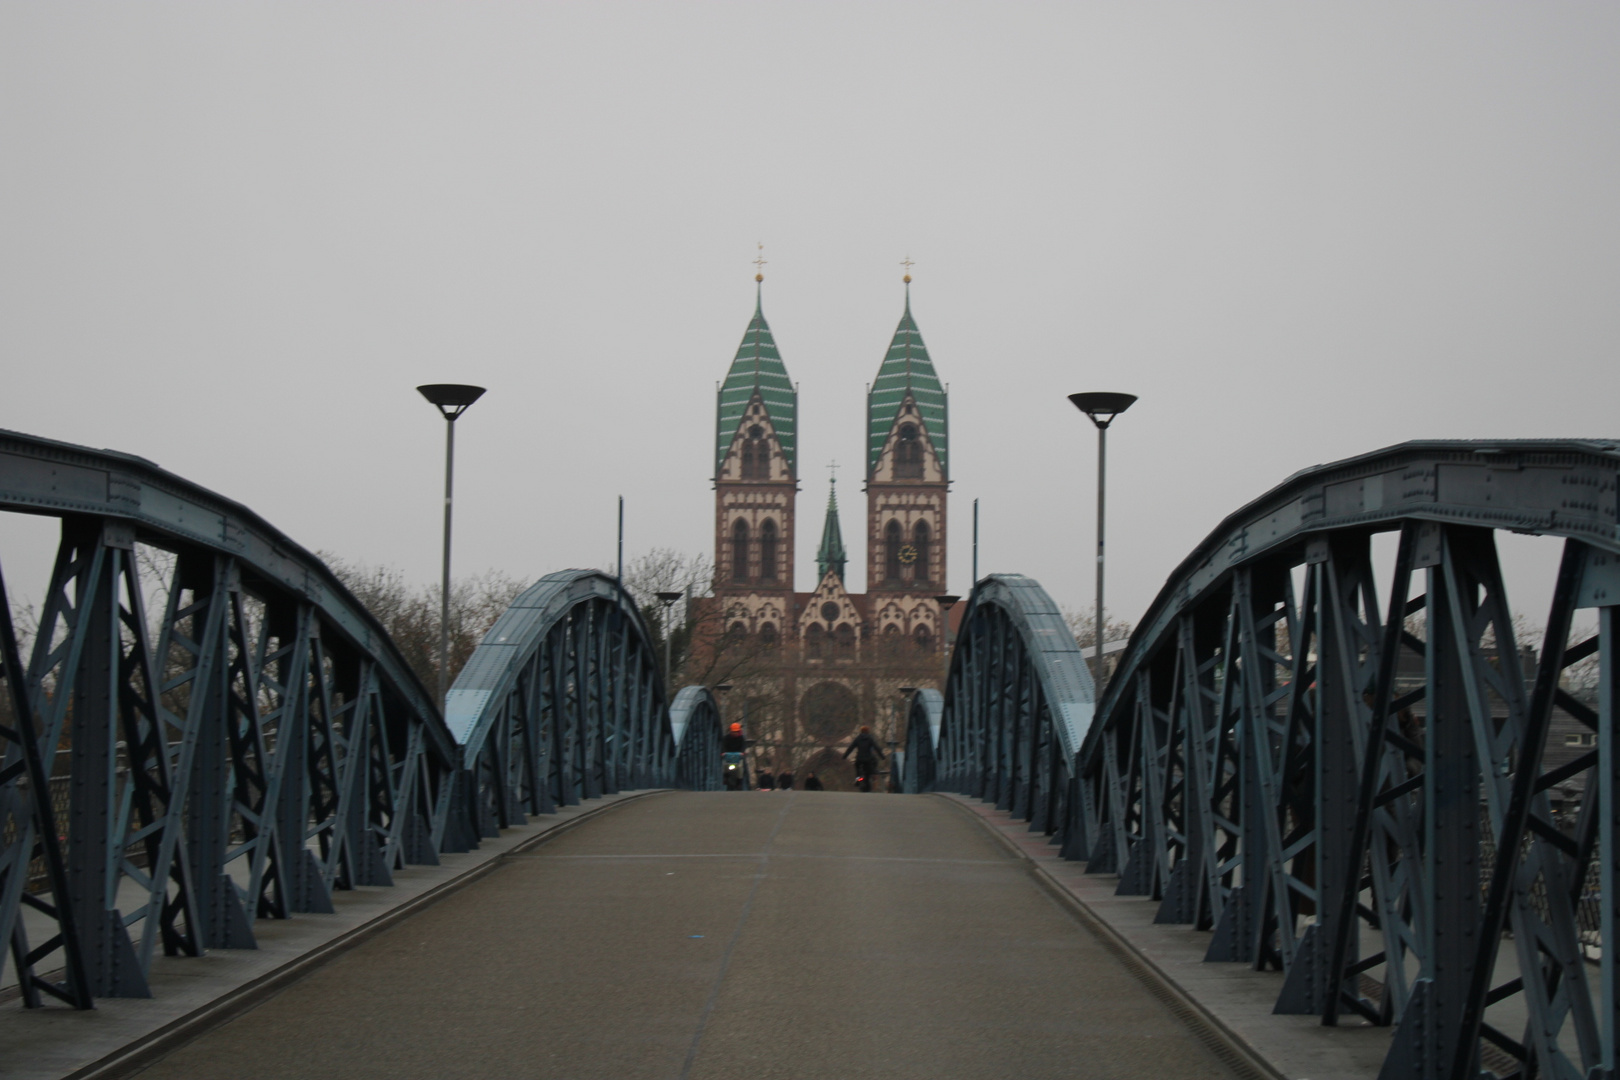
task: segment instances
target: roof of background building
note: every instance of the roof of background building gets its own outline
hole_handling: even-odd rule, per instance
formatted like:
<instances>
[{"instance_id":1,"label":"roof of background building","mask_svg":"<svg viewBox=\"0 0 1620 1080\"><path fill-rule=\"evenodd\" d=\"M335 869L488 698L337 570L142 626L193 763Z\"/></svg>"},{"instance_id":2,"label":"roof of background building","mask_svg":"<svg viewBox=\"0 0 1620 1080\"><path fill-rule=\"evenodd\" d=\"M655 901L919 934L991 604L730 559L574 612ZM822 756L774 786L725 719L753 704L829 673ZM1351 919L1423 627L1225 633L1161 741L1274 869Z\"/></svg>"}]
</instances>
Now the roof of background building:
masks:
<instances>
[{"instance_id":1,"label":"roof of background building","mask_svg":"<svg viewBox=\"0 0 1620 1080\"><path fill-rule=\"evenodd\" d=\"M869 394L869 446L868 477L874 471L904 399L909 394L916 402L928 436L938 456L942 472L948 477L948 416L946 395L909 308L909 278L904 312Z\"/></svg>"},{"instance_id":2,"label":"roof of background building","mask_svg":"<svg viewBox=\"0 0 1620 1080\"><path fill-rule=\"evenodd\" d=\"M762 297L756 293L756 309L719 393L716 462L716 476L734 438L741 419L756 389L760 394L786 459L790 474L796 476L796 413L797 395L762 312Z\"/></svg>"}]
</instances>

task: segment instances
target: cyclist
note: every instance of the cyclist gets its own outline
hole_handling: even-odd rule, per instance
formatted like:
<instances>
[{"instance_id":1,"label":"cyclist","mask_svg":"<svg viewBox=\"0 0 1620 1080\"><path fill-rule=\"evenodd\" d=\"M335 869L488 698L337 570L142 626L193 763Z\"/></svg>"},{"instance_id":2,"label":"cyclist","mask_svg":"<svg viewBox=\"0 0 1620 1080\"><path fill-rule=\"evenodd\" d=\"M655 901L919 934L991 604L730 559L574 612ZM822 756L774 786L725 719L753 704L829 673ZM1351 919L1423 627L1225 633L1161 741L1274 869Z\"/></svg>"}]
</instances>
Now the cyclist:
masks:
<instances>
[{"instance_id":1,"label":"cyclist","mask_svg":"<svg viewBox=\"0 0 1620 1080\"><path fill-rule=\"evenodd\" d=\"M857 787L864 792L872 791L871 779L877 765L885 756L872 736L868 726L863 725L843 755L847 760L853 752L855 756L857 776Z\"/></svg>"},{"instance_id":2,"label":"cyclist","mask_svg":"<svg viewBox=\"0 0 1620 1080\"><path fill-rule=\"evenodd\" d=\"M743 734L741 724L733 722L722 739L723 777L726 791L742 791L744 784L744 758L743 753L746 748L746 741Z\"/></svg>"}]
</instances>

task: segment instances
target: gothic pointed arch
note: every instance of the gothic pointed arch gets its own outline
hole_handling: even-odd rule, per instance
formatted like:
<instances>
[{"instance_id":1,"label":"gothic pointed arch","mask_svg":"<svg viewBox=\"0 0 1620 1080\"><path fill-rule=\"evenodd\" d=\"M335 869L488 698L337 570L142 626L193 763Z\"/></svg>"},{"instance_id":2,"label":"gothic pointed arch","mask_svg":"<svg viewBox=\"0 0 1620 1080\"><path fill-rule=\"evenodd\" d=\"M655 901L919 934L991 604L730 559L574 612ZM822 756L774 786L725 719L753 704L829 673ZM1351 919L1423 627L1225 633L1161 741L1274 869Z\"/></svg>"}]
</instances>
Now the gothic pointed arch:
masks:
<instances>
[{"instance_id":1,"label":"gothic pointed arch","mask_svg":"<svg viewBox=\"0 0 1620 1080\"><path fill-rule=\"evenodd\" d=\"M909 422L900 423L896 436L894 475L896 479L922 479L924 475L923 445L917 424Z\"/></svg>"},{"instance_id":2,"label":"gothic pointed arch","mask_svg":"<svg viewBox=\"0 0 1620 1080\"><path fill-rule=\"evenodd\" d=\"M747 582L749 578L750 531L746 521L739 518L733 524L731 538L731 552L732 580L739 583Z\"/></svg>"},{"instance_id":3,"label":"gothic pointed arch","mask_svg":"<svg viewBox=\"0 0 1620 1080\"><path fill-rule=\"evenodd\" d=\"M758 543L759 559L759 579L764 582L775 582L778 577L778 569L777 565L779 532L775 521L768 518L761 524Z\"/></svg>"},{"instance_id":4,"label":"gothic pointed arch","mask_svg":"<svg viewBox=\"0 0 1620 1080\"><path fill-rule=\"evenodd\" d=\"M892 583L896 583L902 580L902 548L904 547L903 530L898 520L891 519L885 527L884 536L885 581Z\"/></svg>"}]
</instances>

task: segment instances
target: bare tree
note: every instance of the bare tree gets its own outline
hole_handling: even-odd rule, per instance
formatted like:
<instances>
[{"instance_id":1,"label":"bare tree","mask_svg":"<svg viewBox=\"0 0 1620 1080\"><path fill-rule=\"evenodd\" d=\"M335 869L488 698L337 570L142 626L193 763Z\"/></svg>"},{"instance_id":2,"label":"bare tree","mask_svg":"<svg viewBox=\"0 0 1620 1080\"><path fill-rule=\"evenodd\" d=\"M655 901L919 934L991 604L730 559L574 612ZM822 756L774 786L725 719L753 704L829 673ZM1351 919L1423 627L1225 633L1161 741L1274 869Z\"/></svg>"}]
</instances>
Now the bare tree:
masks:
<instances>
[{"instance_id":1,"label":"bare tree","mask_svg":"<svg viewBox=\"0 0 1620 1080\"><path fill-rule=\"evenodd\" d=\"M381 623L425 686L437 686L441 607L439 585L412 586L400 569L376 564L352 563L324 551L320 556L344 584ZM452 682L485 634L529 583L493 569L451 582L449 676Z\"/></svg>"},{"instance_id":2,"label":"bare tree","mask_svg":"<svg viewBox=\"0 0 1620 1080\"><path fill-rule=\"evenodd\" d=\"M681 665L690 651L692 641L691 626L692 601L710 594L713 574L711 563L706 555L689 556L669 548L656 548L628 562L623 574L623 584L639 606L661 660L666 646L672 650L672 665ZM667 607L656 597L659 592L681 594L681 598Z\"/></svg>"},{"instance_id":3,"label":"bare tree","mask_svg":"<svg viewBox=\"0 0 1620 1080\"><path fill-rule=\"evenodd\" d=\"M1076 611L1066 607L1062 609L1065 620L1079 647L1089 653L1096 645L1096 606L1094 602L1090 608ZM1130 621L1110 617L1105 608L1104 617L1104 645L1110 642L1127 640L1135 629ZM1110 654L1105 652L1103 658L1104 669L1111 674L1123 654L1118 652Z\"/></svg>"}]
</instances>

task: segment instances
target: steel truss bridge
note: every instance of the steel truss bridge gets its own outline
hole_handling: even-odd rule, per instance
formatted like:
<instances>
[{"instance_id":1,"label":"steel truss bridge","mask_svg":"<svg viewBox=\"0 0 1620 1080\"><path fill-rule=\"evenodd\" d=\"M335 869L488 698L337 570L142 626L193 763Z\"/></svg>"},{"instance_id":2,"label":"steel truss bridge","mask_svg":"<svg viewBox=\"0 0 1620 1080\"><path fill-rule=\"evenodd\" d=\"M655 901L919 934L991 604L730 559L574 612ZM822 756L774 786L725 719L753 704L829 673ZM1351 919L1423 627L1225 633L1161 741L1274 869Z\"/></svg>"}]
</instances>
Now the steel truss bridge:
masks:
<instances>
[{"instance_id":1,"label":"steel truss bridge","mask_svg":"<svg viewBox=\"0 0 1620 1080\"><path fill-rule=\"evenodd\" d=\"M1302 472L1225 520L1170 576L1123 653L1099 704L1053 604L1027 579L1002 575L979 582L960 630L944 702L921 696L912 704L907 789L940 788L996 801L1099 873L1118 874L1118 893L1157 900L1159 921L1211 930L1207 959L1278 971L1276 1011L1397 1026L1382 1076L1462 1080L1484 1075L1575 1078L1616 1076L1620 997L1613 941L1620 907L1620 745L1616 745L1617 609L1620 604L1619 443L1563 441L1416 442ZM1495 546L1499 529L1564 538L1564 551L1539 656L1526 676ZM1577 723L1589 748L1554 769L1545 763L1554 716ZM1563 677L1575 663L1597 658L1597 705L1571 695ZM1578 815L1554 814L1552 788L1584 783ZM1389 532L1396 540L1392 566L1379 566L1372 538ZM1513 998L1528 1019L1509 1030L1492 1021ZM1574 639L1575 612L1596 608L1597 632Z\"/></svg>"},{"instance_id":2,"label":"steel truss bridge","mask_svg":"<svg viewBox=\"0 0 1620 1080\"><path fill-rule=\"evenodd\" d=\"M383 629L322 562L246 508L132 456L5 432L0 435L0 509L60 518L61 540L28 657L23 658L3 575L0 585L0 934L27 1007L51 997L88 1009L96 997L146 996L153 955L199 955L209 948L253 948L253 920L332 911L333 890L391 883L393 870L467 848L529 815L634 786L717 786L719 762L680 756L650 638L634 604L613 579L592 570L551 574L520 595L470 659L441 713ZM679 732L694 746L718 743L718 709L707 691L697 687L678 702ZM51 929L31 940L24 909Z\"/></svg>"},{"instance_id":3,"label":"steel truss bridge","mask_svg":"<svg viewBox=\"0 0 1620 1080\"><path fill-rule=\"evenodd\" d=\"M1158 921L1209 931L1207 959L1276 972L1276 1011L1394 1026L1384 1077L1616 1077L1620 987L1611 941L1620 911L1620 746L1616 746L1616 606L1620 604L1620 443L1553 440L1410 443L1302 472L1227 518L1175 570L1139 624L1101 696L1058 607L1033 579L1007 573L979 581L966 605L944 689L912 695L901 772L906 792L951 791L994 802L1126 895L1156 903ZM0 508L60 518L61 545L26 659L0 578L0 648L6 695L0 706L0 926L27 1005L144 993L152 956L252 946L254 920L331 909L333 890L388 883L395 869L469 847L530 815L631 787L719 788L719 705L703 686L669 694L637 607L610 576L571 570L540 579L495 624L438 710L380 627L321 562L245 508L129 455L0 434ZM1526 671L1495 548L1497 530L1561 537L1565 548L1539 653ZM1572 761L1547 764L1554 721L1591 734ZM1566 676L1574 664L1598 669L1595 705L1571 694ZM1579 812L1557 813L1551 794L1581 786ZM24 933L23 908L53 929L40 941ZM1596 608L1597 632L1576 634L1579 610Z\"/></svg>"}]
</instances>

